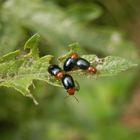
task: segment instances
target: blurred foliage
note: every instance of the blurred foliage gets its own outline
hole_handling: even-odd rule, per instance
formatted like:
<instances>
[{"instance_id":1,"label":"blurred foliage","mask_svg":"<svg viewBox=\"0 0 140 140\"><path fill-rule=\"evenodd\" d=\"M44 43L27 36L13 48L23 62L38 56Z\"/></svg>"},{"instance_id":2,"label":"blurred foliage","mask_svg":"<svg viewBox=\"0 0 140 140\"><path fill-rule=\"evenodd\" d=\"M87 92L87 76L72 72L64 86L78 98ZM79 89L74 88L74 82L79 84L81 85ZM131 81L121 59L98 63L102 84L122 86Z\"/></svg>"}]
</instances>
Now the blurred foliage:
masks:
<instances>
[{"instance_id":1,"label":"blurred foliage","mask_svg":"<svg viewBox=\"0 0 140 140\"><path fill-rule=\"evenodd\" d=\"M81 86L80 92L76 95L80 102L79 104L72 98L64 100L65 94L66 94L64 90L53 86L48 86L43 82L34 81L35 89L31 86L30 89L39 100L39 106L35 106L30 99L22 97L13 89L1 88L0 109L0 139L5 140L9 139L12 140L19 139L24 140L42 140L46 139L51 140L67 140L110 140L114 139L119 140L140 140L139 130L125 127L121 120L122 115L131 99L132 94L135 89L140 77L138 69L132 70L111 78L101 78L97 80L77 78ZM124 36L131 37L129 31L134 19L139 19L139 1L126 0L122 1L118 0L114 1L108 0L98 1L100 0L89 0L85 1L81 0L76 1L72 0L66 1L62 0L0 0L0 56L1 56L17 49L23 49L19 47L22 46L29 36L37 32L41 35L40 48L40 56L51 54L57 57L67 52L68 50L67 45L73 42L79 42L82 47L80 51L81 54L96 54L100 57L111 55L121 56L139 63L138 48L131 42L124 38L126 37ZM135 38L139 38L136 35ZM138 31L139 26L137 28Z\"/></svg>"}]
</instances>

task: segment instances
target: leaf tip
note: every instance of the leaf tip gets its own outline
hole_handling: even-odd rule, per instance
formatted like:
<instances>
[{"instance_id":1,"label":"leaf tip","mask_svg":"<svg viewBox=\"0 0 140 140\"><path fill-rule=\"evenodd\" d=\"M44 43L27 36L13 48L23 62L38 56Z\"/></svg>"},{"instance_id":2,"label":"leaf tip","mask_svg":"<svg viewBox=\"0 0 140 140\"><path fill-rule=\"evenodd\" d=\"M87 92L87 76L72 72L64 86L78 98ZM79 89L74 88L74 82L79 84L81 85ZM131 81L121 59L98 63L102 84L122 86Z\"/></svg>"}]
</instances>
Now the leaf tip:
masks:
<instances>
[{"instance_id":1,"label":"leaf tip","mask_svg":"<svg viewBox=\"0 0 140 140\"><path fill-rule=\"evenodd\" d=\"M77 42L67 45L70 47L71 51L74 51L79 49L80 47L79 43Z\"/></svg>"},{"instance_id":2,"label":"leaf tip","mask_svg":"<svg viewBox=\"0 0 140 140\"><path fill-rule=\"evenodd\" d=\"M24 46L24 49L27 49L32 47L31 43L32 44L33 43L37 43L39 41L40 35L37 33L35 34L29 38L26 42Z\"/></svg>"},{"instance_id":3,"label":"leaf tip","mask_svg":"<svg viewBox=\"0 0 140 140\"><path fill-rule=\"evenodd\" d=\"M38 105L39 104L32 94L30 94L26 95L26 96L32 99L35 105Z\"/></svg>"}]
</instances>

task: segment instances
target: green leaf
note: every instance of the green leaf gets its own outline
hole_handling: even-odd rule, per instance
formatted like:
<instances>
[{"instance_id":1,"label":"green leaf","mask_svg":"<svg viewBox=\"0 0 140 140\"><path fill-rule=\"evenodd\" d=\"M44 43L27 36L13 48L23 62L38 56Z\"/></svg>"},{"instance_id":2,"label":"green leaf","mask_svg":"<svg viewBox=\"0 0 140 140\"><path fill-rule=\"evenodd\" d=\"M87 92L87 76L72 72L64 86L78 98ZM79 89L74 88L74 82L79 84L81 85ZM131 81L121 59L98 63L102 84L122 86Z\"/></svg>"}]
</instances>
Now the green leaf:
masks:
<instances>
[{"instance_id":1,"label":"green leaf","mask_svg":"<svg viewBox=\"0 0 140 140\"><path fill-rule=\"evenodd\" d=\"M47 82L49 78L49 75L47 71L47 68L49 64L50 59L51 61L52 56L48 55L48 56L43 57L39 59L36 61L30 59L29 61L28 59L22 60L16 60L5 63L5 65L9 65L9 69L11 67L13 68L5 74L6 75L2 74L1 77L3 77L0 82L0 86L3 86L15 88L17 91L21 92L24 96L28 96L33 98L28 88L29 88L29 86L33 84L33 80L42 80ZM2 63L0 63L0 66L4 64ZM11 65L15 64L14 65L14 66Z\"/></svg>"},{"instance_id":2,"label":"green leaf","mask_svg":"<svg viewBox=\"0 0 140 140\"><path fill-rule=\"evenodd\" d=\"M30 52L26 55L21 54L20 51L16 51L8 54L0 58L0 86L12 87L21 93L25 96L31 97L37 105L37 101L34 98L32 94L30 92L29 87L33 84L33 80L42 80L50 84L57 86L61 86L61 83L50 76L48 72L48 67L52 57L51 55L47 55L43 57L39 58L34 57L38 55L37 53L36 45L35 47L37 36L35 35L29 39L25 44L26 48L28 47L30 50ZM36 51L32 51L32 50L36 50ZM26 56L31 56L29 57Z\"/></svg>"},{"instance_id":3,"label":"green leaf","mask_svg":"<svg viewBox=\"0 0 140 140\"><path fill-rule=\"evenodd\" d=\"M72 71L71 74L76 74L83 75L89 77L93 76L97 78L98 77L111 76L116 75L121 72L124 71L125 71L133 67L137 66L137 64L135 64L130 61L128 61L128 60L121 57L115 56L108 56L104 58L99 58L95 55L82 55L81 57L87 60L91 63L91 65L95 66L97 70L97 74L94 74L92 75L85 71L79 70Z\"/></svg>"},{"instance_id":4,"label":"green leaf","mask_svg":"<svg viewBox=\"0 0 140 140\"><path fill-rule=\"evenodd\" d=\"M111 76L116 75L121 72L129 69L132 67L137 66L137 64L135 64L128 60L121 57L115 56L108 56L104 58L100 58L97 56L93 54L89 54L91 55L85 55L79 56L89 61L91 65L93 65L97 70L97 74L91 74L86 71L81 70L77 69L69 72L68 73L76 75L82 75L88 77L93 77L97 78L98 77ZM64 55L58 58L59 62L60 62L60 66L62 67L64 62L72 53L78 51L76 50L80 48L79 43L75 42L77 43L74 43L69 45L70 49L70 51Z\"/></svg>"},{"instance_id":5,"label":"green leaf","mask_svg":"<svg viewBox=\"0 0 140 140\"><path fill-rule=\"evenodd\" d=\"M37 34L33 35L26 43L25 42L24 49L30 49L30 54L29 52L28 56L33 56L31 57L38 58L39 57L39 53L38 46L37 47L39 40L40 37L39 34Z\"/></svg>"},{"instance_id":6,"label":"green leaf","mask_svg":"<svg viewBox=\"0 0 140 140\"><path fill-rule=\"evenodd\" d=\"M100 76L111 76L116 75L121 72L124 71L125 71L133 67L137 66L137 64L135 64L130 61L128 61L128 60L121 57L115 56L108 56L103 59L103 63L102 64L98 64L97 66L97 70L99 70L100 74Z\"/></svg>"},{"instance_id":7,"label":"green leaf","mask_svg":"<svg viewBox=\"0 0 140 140\"><path fill-rule=\"evenodd\" d=\"M35 34L25 43L24 47L25 49L29 49L29 53L27 54L23 54L18 50L14 52L7 54L0 58L0 86L12 87L21 93L25 96L31 97L36 104L38 103L30 92L29 87L33 84L33 80L42 80L52 85L62 87L61 81L59 81L52 77L48 72L48 66L49 66L53 56L49 55L40 58L39 56L39 52L37 46L39 35ZM136 66L136 64L134 64L120 57L110 56L101 59L99 58L95 55L83 55L82 58L84 58L89 61L92 65L96 66L98 72L97 75L100 76L109 76L117 74L122 71L126 70L131 67ZM79 44L78 43L74 43L70 45L69 44L70 50L70 51L59 59L61 63L74 52L79 48ZM77 70L76 70L71 72L71 73L80 74L88 76L93 76L91 75L85 71Z\"/></svg>"},{"instance_id":8,"label":"green leaf","mask_svg":"<svg viewBox=\"0 0 140 140\"><path fill-rule=\"evenodd\" d=\"M9 53L5 55L0 58L0 63L4 62L9 61L16 58L18 54L19 56L20 52L18 49L17 51Z\"/></svg>"}]
</instances>

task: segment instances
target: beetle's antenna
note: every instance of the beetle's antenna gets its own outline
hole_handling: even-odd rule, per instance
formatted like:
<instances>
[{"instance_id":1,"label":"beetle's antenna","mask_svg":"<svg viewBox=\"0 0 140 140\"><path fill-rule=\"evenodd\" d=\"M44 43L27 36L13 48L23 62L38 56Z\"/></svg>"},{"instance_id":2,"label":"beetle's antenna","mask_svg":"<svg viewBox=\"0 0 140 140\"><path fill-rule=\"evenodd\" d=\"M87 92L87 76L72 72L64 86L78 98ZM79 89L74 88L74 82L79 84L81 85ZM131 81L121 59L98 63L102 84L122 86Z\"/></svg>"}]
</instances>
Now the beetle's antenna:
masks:
<instances>
[{"instance_id":1,"label":"beetle's antenna","mask_svg":"<svg viewBox=\"0 0 140 140\"><path fill-rule=\"evenodd\" d=\"M79 101L77 97L73 95L73 96L78 103L79 103ZM66 99L68 99L68 97L71 97L67 95L63 98Z\"/></svg>"},{"instance_id":2,"label":"beetle's antenna","mask_svg":"<svg viewBox=\"0 0 140 140\"><path fill-rule=\"evenodd\" d=\"M79 101L77 97L73 95L73 96L78 103L79 103Z\"/></svg>"}]
</instances>

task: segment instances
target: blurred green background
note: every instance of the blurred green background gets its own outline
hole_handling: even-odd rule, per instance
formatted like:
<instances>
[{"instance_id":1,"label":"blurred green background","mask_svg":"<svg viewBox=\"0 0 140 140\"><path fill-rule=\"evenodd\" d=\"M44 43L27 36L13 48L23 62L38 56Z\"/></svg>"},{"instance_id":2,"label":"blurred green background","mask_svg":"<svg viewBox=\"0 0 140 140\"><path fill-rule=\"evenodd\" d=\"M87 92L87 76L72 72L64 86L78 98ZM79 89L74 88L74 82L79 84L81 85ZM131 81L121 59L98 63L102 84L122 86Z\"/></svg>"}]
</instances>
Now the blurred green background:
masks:
<instances>
[{"instance_id":1,"label":"blurred green background","mask_svg":"<svg viewBox=\"0 0 140 140\"><path fill-rule=\"evenodd\" d=\"M94 79L77 78L81 86L80 90L76 95L80 102L79 105L72 96L65 100L66 93L64 89L52 86L40 81L34 81L35 89L31 87L31 91L39 102L39 106L35 106L31 99L23 97L21 94L12 89L1 87L0 90L0 140L140 140L140 77L139 68L136 68L123 73L117 76L104 78ZM41 35L40 46L40 57L50 53L56 57L55 58L69 51L68 44L75 42L79 42L81 46L80 54L96 54L100 57L104 57L110 55L120 56L131 60L136 63L139 63L140 53L140 1L138 0L88 0L32 0L0 0L0 56L17 49L23 49L23 45L28 38L37 32Z\"/></svg>"}]
</instances>

